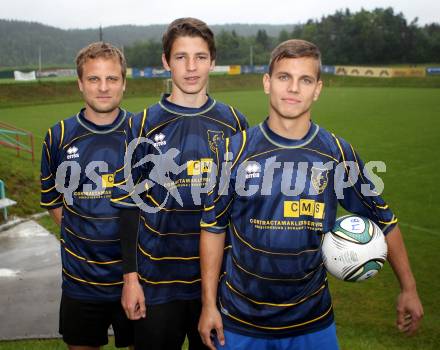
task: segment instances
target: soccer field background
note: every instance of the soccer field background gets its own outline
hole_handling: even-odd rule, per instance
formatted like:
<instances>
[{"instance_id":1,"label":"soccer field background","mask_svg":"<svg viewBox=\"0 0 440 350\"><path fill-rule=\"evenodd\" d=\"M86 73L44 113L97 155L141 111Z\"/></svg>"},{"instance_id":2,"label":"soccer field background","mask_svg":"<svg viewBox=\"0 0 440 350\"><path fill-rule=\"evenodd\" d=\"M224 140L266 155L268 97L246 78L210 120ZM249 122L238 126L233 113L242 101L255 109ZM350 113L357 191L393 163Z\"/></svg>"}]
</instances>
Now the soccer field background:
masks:
<instances>
[{"instance_id":1,"label":"soccer field background","mask_svg":"<svg viewBox=\"0 0 440 350\"><path fill-rule=\"evenodd\" d=\"M358 284L342 283L330 277L338 333L342 349L366 350L395 349L440 349L440 307L437 301L437 295L440 285L437 263L440 246L440 192L437 179L440 160L438 153L440 144L440 89L422 88L326 87L312 112L313 121L349 141L360 154L364 161L376 160L385 161L387 168L386 173L380 174L385 183L384 197L399 219L425 311L425 317L418 335L414 337L406 337L397 331L395 325L395 303L399 287L388 264L375 279ZM39 166L42 138L49 127L61 119L76 113L83 104L79 101L74 103L52 104L0 109L0 120L34 132L37 155L34 166L30 161L15 157L15 151L1 148L0 176L6 183L8 196L19 202L18 206L11 209L11 214L24 215L39 212ZM267 97L259 90L213 93L214 98L233 105L247 116L252 126L260 122L267 116ZM139 111L145 106L156 102L158 98L130 98L124 100L123 106L132 111ZM0 349L33 349L38 343L14 342L0 342ZM44 349L63 348L60 341L39 342Z\"/></svg>"}]
</instances>

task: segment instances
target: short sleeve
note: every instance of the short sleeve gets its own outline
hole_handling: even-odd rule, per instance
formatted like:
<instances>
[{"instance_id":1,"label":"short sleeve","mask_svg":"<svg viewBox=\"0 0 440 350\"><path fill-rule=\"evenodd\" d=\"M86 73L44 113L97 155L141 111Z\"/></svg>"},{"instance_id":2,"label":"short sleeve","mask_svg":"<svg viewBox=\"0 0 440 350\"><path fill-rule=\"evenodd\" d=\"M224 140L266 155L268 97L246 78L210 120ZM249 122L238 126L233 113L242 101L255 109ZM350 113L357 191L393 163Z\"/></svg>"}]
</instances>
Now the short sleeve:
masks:
<instances>
[{"instance_id":1,"label":"short sleeve","mask_svg":"<svg viewBox=\"0 0 440 350\"><path fill-rule=\"evenodd\" d=\"M40 206L47 209L54 209L63 205L63 195L57 191L55 182L58 162L59 145L57 144L56 127L55 127L48 130L45 137L42 147L41 168L40 178L41 188L41 195Z\"/></svg>"},{"instance_id":2,"label":"short sleeve","mask_svg":"<svg viewBox=\"0 0 440 350\"><path fill-rule=\"evenodd\" d=\"M230 109L233 115L236 120L237 126L237 133L247 129L249 128L249 125L247 119L241 112L234 108L235 107L230 106Z\"/></svg>"},{"instance_id":3,"label":"short sleeve","mask_svg":"<svg viewBox=\"0 0 440 350\"><path fill-rule=\"evenodd\" d=\"M115 173L115 183L112 192L111 202L113 206L123 208L138 207L133 199L133 195L136 187L136 193L140 193L138 185L141 184L144 178L144 166L136 166L139 161L146 155L146 144L140 141L143 136L147 113L147 109L142 113L129 118L125 130L125 153L120 155L118 162L117 169Z\"/></svg>"},{"instance_id":4,"label":"short sleeve","mask_svg":"<svg viewBox=\"0 0 440 350\"><path fill-rule=\"evenodd\" d=\"M228 138L218 146L219 158L218 171L213 189L207 194L205 201L200 225L203 230L214 233L221 233L225 232L229 222L230 213L234 197L234 183L232 175L232 168L235 160L232 152L230 152L229 145L230 139Z\"/></svg>"},{"instance_id":5,"label":"short sleeve","mask_svg":"<svg viewBox=\"0 0 440 350\"><path fill-rule=\"evenodd\" d=\"M334 188L341 188L342 198L338 198L340 204L347 210L358 215L367 217L376 223L386 235L397 223L397 219L387 204L379 194L375 190L375 186L372 181L371 173L366 169L364 164L355 151L352 146L345 141L334 136L340 154L340 162L339 166L344 166L345 172L343 178L341 177L340 182L344 182L345 186L339 186L337 182ZM350 182L348 174L350 167L357 167L357 181ZM347 182L351 185L346 187Z\"/></svg>"}]
</instances>

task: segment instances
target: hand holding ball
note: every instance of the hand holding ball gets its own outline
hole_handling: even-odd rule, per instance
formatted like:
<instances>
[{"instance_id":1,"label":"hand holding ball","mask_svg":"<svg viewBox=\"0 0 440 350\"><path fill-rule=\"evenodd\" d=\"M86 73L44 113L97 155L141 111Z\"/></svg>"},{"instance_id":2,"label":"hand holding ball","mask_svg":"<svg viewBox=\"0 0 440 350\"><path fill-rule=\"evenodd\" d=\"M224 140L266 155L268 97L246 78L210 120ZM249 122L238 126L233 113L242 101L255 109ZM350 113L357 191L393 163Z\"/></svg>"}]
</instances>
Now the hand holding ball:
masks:
<instances>
[{"instance_id":1,"label":"hand holding ball","mask_svg":"<svg viewBox=\"0 0 440 350\"><path fill-rule=\"evenodd\" d=\"M328 272L337 278L345 281L354 282L368 279L376 275L383 266L386 260L387 254L387 246L384 235L379 227L372 221L366 218L355 215L349 215L338 218L333 229L329 232L325 234L322 249L324 264Z\"/></svg>"}]
</instances>

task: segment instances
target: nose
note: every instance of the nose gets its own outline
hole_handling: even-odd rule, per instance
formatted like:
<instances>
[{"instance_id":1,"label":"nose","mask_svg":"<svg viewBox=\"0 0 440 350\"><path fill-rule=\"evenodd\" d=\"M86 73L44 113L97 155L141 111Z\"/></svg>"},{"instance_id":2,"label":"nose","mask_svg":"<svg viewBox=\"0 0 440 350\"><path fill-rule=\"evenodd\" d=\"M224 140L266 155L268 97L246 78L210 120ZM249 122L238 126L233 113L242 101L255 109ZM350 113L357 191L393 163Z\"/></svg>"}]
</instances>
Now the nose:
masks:
<instances>
[{"instance_id":1,"label":"nose","mask_svg":"<svg viewBox=\"0 0 440 350\"><path fill-rule=\"evenodd\" d=\"M99 86L98 87L100 91L107 91L109 87L108 84L108 83L106 79L102 79L99 83Z\"/></svg>"},{"instance_id":2,"label":"nose","mask_svg":"<svg viewBox=\"0 0 440 350\"><path fill-rule=\"evenodd\" d=\"M288 91L291 92L298 93L299 91L299 80L295 78L293 78L290 83L288 87Z\"/></svg>"},{"instance_id":3,"label":"nose","mask_svg":"<svg viewBox=\"0 0 440 350\"><path fill-rule=\"evenodd\" d=\"M186 69L189 71L194 71L196 68L196 58L189 58L187 61Z\"/></svg>"}]
</instances>

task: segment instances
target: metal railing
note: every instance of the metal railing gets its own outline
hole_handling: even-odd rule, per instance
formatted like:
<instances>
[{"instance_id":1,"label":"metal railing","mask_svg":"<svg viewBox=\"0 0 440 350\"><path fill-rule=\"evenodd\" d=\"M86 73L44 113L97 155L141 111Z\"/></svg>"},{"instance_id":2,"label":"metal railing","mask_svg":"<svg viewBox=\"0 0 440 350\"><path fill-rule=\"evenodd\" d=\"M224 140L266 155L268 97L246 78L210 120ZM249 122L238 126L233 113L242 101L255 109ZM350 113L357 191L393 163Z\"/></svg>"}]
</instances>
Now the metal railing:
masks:
<instances>
[{"instance_id":1,"label":"metal railing","mask_svg":"<svg viewBox=\"0 0 440 350\"><path fill-rule=\"evenodd\" d=\"M31 154L32 163L35 159L34 150L34 138L33 133L23 129L7 124L3 122L0 122L0 146L2 146L14 149L17 151L17 157L20 157L20 152L25 152ZM28 137L28 144L20 140L20 136Z\"/></svg>"}]
</instances>

